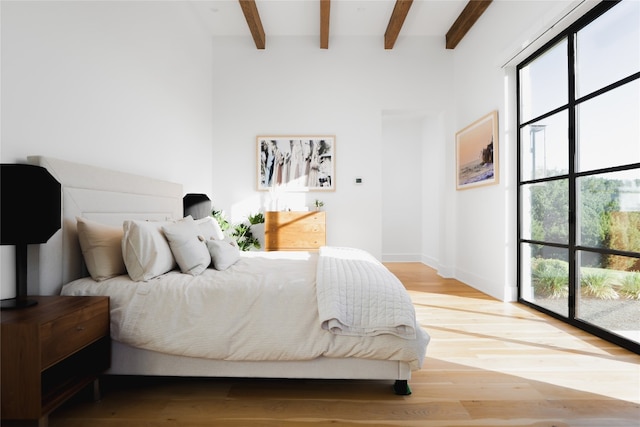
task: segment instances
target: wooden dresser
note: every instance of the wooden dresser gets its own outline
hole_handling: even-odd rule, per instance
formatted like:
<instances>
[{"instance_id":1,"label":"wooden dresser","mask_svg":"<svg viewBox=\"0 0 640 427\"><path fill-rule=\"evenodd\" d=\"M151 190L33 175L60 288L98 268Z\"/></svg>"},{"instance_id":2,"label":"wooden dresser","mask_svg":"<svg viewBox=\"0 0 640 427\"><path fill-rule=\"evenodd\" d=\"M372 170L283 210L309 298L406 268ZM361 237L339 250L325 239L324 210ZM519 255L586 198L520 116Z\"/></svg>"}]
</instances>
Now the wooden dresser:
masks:
<instances>
[{"instance_id":1,"label":"wooden dresser","mask_svg":"<svg viewBox=\"0 0 640 427\"><path fill-rule=\"evenodd\" d=\"M1 374L1 415L3 420L35 420L41 426L46 425L49 413L70 397L94 381L110 364L109 297L37 296L28 298L38 300L38 305L23 309L1 311Z\"/></svg>"},{"instance_id":2,"label":"wooden dresser","mask_svg":"<svg viewBox=\"0 0 640 427\"><path fill-rule=\"evenodd\" d=\"M286 211L270 211L265 213L265 251L272 251L278 250L287 251L293 251L316 250L326 244L326 238L325 211L319 211L302 212Z\"/></svg>"}]
</instances>

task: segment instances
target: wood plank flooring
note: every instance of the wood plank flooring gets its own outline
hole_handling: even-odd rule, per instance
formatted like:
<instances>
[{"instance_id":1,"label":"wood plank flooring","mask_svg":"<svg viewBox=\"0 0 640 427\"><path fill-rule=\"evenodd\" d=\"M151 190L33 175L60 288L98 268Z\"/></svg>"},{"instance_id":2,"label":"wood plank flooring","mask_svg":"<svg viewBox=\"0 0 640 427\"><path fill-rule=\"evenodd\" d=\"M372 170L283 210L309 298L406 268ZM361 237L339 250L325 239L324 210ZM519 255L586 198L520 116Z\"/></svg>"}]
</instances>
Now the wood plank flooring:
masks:
<instances>
[{"instance_id":1,"label":"wood plank flooring","mask_svg":"<svg viewBox=\"0 0 640 427\"><path fill-rule=\"evenodd\" d=\"M127 426L155 427L244 426L387 426L490 427L513 426L556 427L640 427L640 356L521 305L497 301L457 281L439 277L433 270L419 263L388 263L388 267L402 280L413 298L419 321L432 337L423 369L414 373L411 382L412 396L397 396L391 393L391 382L365 381L128 378L108 377L103 380L103 399L97 403L81 398L74 399L50 415L50 427L104 427Z\"/></svg>"}]
</instances>

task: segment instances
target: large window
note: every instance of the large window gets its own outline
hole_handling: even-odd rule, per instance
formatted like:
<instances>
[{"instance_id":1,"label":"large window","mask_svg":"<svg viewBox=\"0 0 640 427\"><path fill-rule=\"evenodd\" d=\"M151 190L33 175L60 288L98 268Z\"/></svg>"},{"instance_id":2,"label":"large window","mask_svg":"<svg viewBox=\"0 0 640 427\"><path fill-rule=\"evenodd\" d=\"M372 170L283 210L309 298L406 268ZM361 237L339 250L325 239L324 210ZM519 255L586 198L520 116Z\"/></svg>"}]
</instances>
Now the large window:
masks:
<instances>
[{"instance_id":1,"label":"large window","mask_svg":"<svg viewBox=\"0 0 640 427\"><path fill-rule=\"evenodd\" d=\"M624 0L619 2L603 2L561 34L518 66L518 285L520 301L636 352L640 354L640 25L640 1Z\"/></svg>"}]
</instances>

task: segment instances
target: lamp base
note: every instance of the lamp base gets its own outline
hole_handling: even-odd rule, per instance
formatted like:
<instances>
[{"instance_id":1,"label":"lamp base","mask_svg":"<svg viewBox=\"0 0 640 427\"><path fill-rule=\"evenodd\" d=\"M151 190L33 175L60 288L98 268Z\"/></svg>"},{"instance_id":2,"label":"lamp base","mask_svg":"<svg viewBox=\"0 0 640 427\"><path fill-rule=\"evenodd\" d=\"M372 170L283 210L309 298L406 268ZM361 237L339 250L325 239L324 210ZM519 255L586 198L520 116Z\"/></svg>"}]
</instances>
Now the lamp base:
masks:
<instances>
[{"instance_id":1,"label":"lamp base","mask_svg":"<svg viewBox=\"0 0 640 427\"><path fill-rule=\"evenodd\" d=\"M2 310L21 309L36 305L39 303L35 300L30 300L26 298L14 298L10 299L1 300L0 303L1 303L0 308Z\"/></svg>"}]
</instances>

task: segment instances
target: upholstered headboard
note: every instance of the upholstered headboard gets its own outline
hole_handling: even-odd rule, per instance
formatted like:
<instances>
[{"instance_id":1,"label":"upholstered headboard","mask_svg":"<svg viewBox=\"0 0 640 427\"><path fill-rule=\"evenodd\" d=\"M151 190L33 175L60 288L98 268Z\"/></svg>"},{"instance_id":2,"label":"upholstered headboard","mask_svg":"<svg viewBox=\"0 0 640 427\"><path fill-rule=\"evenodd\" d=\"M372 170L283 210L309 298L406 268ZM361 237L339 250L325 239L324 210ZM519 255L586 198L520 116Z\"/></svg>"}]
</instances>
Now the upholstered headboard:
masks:
<instances>
[{"instance_id":1,"label":"upholstered headboard","mask_svg":"<svg viewBox=\"0 0 640 427\"><path fill-rule=\"evenodd\" d=\"M181 184L158 180L127 173L119 172L42 156L32 156L28 158L29 163L45 167L62 185L62 227L46 244L32 245L29 249L29 293L33 295L54 295L59 293L63 284L87 275L77 236L76 217L80 216L106 224L119 225L126 219L141 219L160 220L182 217L182 202L183 192Z\"/></svg>"}]
</instances>

